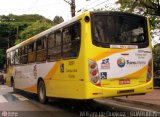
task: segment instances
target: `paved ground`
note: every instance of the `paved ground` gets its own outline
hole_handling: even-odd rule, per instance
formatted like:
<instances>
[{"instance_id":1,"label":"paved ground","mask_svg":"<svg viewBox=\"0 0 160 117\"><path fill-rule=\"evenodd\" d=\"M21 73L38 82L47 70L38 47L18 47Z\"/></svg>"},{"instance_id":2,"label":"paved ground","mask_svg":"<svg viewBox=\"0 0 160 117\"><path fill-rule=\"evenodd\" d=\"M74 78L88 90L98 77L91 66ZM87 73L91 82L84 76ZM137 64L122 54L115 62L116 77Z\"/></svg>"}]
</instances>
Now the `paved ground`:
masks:
<instances>
[{"instance_id":1,"label":"paved ground","mask_svg":"<svg viewBox=\"0 0 160 117\"><path fill-rule=\"evenodd\" d=\"M26 93L26 95L22 95L21 93L13 93L13 88L9 87L5 85L0 85L0 117L65 117L78 117L79 115L80 114L70 112L62 108L59 108L56 104L56 103L48 105L44 105L40 103L36 100L36 96L31 94L30 95ZM60 103L61 105L61 102Z\"/></svg>"},{"instance_id":2,"label":"paved ground","mask_svg":"<svg viewBox=\"0 0 160 117\"><path fill-rule=\"evenodd\" d=\"M159 101L160 97L160 93L158 89L153 92L148 94L145 96L130 96L126 99L125 97L116 98L112 99L113 98L107 98L97 99L90 101L83 101L60 99L62 100L54 100L45 105L38 102L37 98L35 95L21 92L17 93L12 93L13 89L4 85L0 85L0 116L7 113L8 114L14 114L19 116L17 117L70 117L80 117L78 116L85 117L105 117L103 116L110 117L117 117L121 116L126 117L137 117L146 116L150 117L148 114L152 115L152 117L160 117L160 108L155 109L151 107L153 106L148 107L136 104L128 103L124 103L125 101L128 102L129 100L134 103L135 99L138 103L142 103L142 101L147 100L145 101L146 103L148 99L154 106L158 104L154 103L157 98L155 97L158 97L157 103Z\"/></svg>"},{"instance_id":3,"label":"paved ground","mask_svg":"<svg viewBox=\"0 0 160 117\"><path fill-rule=\"evenodd\" d=\"M120 101L124 102L137 104L152 107L150 106L157 108L159 108L160 111L160 89L154 89L154 91L150 93L148 93L145 95L130 96L126 97L120 97L112 98L118 101Z\"/></svg>"}]
</instances>

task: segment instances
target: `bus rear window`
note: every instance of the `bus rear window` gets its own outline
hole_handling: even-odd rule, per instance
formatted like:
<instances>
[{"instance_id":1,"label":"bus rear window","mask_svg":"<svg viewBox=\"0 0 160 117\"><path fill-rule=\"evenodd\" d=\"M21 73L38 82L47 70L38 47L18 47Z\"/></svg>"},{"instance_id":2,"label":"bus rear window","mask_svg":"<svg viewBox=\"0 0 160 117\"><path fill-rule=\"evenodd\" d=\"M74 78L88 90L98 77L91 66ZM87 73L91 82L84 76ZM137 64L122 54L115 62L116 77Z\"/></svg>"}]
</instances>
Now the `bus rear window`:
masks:
<instances>
[{"instance_id":1,"label":"bus rear window","mask_svg":"<svg viewBox=\"0 0 160 117\"><path fill-rule=\"evenodd\" d=\"M148 46L147 29L147 24L145 18L140 16L123 14L119 15L118 13L113 15L111 14L93 14L92 12L92 32L93 44L97 46L106 47L110 47L111 44L116 45L138 45L138 47L144 47Z\"/></svg>"}]
</instances>

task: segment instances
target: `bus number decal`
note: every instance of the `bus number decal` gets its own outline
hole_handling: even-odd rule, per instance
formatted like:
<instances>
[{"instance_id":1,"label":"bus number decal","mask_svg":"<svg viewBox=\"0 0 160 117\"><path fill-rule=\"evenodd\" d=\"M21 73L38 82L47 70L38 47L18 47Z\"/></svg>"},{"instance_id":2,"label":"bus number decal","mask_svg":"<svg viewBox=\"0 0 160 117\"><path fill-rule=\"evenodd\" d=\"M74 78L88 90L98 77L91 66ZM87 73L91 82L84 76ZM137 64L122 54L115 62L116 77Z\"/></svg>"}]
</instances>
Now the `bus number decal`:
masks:
<instances>
[{"instance_id":1,"label":"bus number decal","mask_svg":"<svg viewBox=\"0 0 160 117\"><path fill-rule=\"evenodd\" d=\"M74 65L74 61L69 61L68 65Z\"/></svg>"}]
</instances>

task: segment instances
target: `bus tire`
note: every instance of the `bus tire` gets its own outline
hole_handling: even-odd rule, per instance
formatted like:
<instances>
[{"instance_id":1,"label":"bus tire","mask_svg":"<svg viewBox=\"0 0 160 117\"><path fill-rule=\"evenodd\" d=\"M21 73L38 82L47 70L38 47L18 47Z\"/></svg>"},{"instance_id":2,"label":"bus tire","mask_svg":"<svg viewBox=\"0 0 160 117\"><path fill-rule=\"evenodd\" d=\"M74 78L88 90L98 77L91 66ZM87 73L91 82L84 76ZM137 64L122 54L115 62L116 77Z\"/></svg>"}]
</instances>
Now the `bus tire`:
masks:
<instances>
[{"instance_id":1,"label":"bus tire","mask_svg":"<svg viewBox=\"0 0 160 117\"><path fill-rule=\"evenodd\" d=\"M47 103L48 99L46 95L46 91L45 84L43 80L40 80L38 84L38 98L40 102L44 104Z\"/></svg>"},{"instance_id":2,"label":"bus tire","mask_svg":"<svg viewBox=\"0 0 160 117\"><path fill-rule=\"evenodd\" d=\"M11 77L10 84L11 87L15 86L14 85L14 81L13 77Z\"/></svg>"},{"instance_id":3,"label":"bus tire","mask_svg":"<svg viewBox=\"0 0 160 117\"><path fill-rule=\"evenodd\" d=\"M13 92L15 92L16 94L17 90L15 87L15 83L13 77L11 79L11 87L13 87Z\"/></svg>"}]
</instances>

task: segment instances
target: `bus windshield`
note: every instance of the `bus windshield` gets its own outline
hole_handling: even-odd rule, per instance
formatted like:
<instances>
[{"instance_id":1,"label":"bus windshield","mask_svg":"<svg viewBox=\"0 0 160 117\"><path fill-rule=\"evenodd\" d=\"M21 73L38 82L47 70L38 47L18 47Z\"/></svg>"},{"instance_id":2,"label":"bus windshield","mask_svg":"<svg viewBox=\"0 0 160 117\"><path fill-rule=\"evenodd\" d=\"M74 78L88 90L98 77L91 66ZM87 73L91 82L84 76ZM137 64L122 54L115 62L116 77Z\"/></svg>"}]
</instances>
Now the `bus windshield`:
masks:
<instances>
[{"instance_id":1,"label":"bus windshield","mask_svg":"<svg viewBox=\"0 0 160 117\"><path fill-rule=\"evenodd\" d=\"M93 13L91 14L92 18L92 40L94 45L104 47L110 46L108 45L113 44L123 44L128 45L126 44L135 45L140 45L140 44L146 47L147 45L148 40L147 37L147 29L146 23L147 25L145 18L140 16L134 15L116 14L99 14Z\"/></svg>"}]
</instances>

